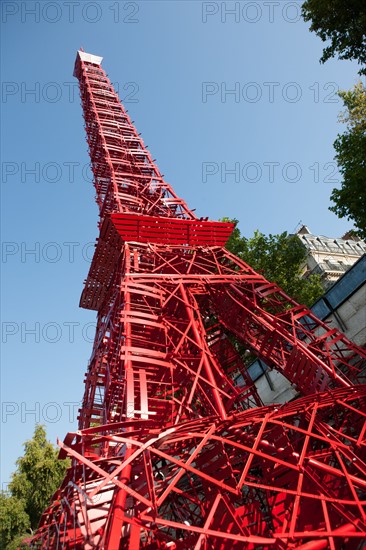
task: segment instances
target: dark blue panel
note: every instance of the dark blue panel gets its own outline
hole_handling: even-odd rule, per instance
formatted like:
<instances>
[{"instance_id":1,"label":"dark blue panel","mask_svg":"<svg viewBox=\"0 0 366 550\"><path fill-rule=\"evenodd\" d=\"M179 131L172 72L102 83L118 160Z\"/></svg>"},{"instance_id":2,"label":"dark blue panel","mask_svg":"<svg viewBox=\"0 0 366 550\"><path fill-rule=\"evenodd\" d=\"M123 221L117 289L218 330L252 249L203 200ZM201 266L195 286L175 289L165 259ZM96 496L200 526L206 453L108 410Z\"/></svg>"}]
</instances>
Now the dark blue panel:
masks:
<instances>
[{"instance_id":1,"label":"dark blue panel","mask_svg":"<svg viewBox=\"0 0 366 550\"><path fill-rule=\"evenodd\" d=\"M366 255L363 255L345 274L345 275L338 280L329 290L325 295L330 305L335 309L363 284L366 282Z\"/></svg>"},{"instance_id":2,"label":"dark blue panel","mask_svg":"<svg viewBox=\"0 0 366 550\"><path fill-rule=\"evenodd\" d=\"M248 372L252 380L255 381L260 377L262 376L264 372L268 369L268 367L263 361L255 360L248 368Z\"/></svg>"},{"instance_id":3,"label":"dark blue panel","mask_svg":"<svg viewBox=\"0 0 366 550\"><path fill-rule=\"evenodd\" d=\"M311 309L315 316L320 319L322 320L326 318L331 312L330 308L327 306L323 299L324 298L320 298L312 307Z\"/></svg>"}]
</instances>

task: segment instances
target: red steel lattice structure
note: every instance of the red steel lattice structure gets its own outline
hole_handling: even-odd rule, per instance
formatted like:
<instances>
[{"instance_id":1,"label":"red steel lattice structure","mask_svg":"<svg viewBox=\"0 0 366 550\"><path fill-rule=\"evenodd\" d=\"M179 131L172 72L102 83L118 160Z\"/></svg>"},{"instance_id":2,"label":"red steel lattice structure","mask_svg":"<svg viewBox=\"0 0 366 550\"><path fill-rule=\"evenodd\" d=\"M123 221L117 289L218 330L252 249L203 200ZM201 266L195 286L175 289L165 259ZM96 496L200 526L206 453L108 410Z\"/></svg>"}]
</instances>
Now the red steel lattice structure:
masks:
<instances>
[{"instance_id":1,"label":"red steel lattice structure","mask_svg":"<svg viewBox=\"0 0 366 550\"><path fill-rule=\"evenodd\" d=\"M42 519L30 546L43 548L162 549L288 549L361 549L366 536L365 500L366 496L366 390L363 367L366 354L338 331L319 321L308 308L294 302L282 291L224 248L233 224L198 219L163 178L101 67L101 58L79 50L74 73L79 80L86 129L100 214L100 234L80 305L98 311L98 322L93 350L85 380L85 390L77 432L68 434L61 446L60 458L71 457L72 464L64 481ZM301 397L284 405L263 406L232 339L241 343L292 382Z\"/></svg>"}]
</instances>

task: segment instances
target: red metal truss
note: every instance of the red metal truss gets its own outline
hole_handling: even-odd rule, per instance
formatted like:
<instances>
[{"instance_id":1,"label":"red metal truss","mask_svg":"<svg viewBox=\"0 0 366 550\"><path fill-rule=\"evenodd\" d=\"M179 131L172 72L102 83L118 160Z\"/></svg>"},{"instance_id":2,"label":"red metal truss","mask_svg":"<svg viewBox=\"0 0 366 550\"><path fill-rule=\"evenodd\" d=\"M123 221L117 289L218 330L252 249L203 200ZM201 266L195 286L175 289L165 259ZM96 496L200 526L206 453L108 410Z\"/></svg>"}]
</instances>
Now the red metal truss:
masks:
<instances>
[{"instance_id":1,"label":"red metal truss","mask_svg":"<svg viewBox=\"0 0 366 550\"><path fill-rule=\"evenodd\" d=\"M79 79L81 98L96 190L96 201L99 206L102 219L106 213L117 212L132 212L149 215L175 217L194 220L196 216L187 206L185 202L176 195L172 188L163 178L115 92L106 74L100 65L100 58L92 56L93 61L87 61L87 54L79 51L75 63L74 75Z\"/></svg>"},{"instance_id":2,"label":"red metal truss","mask_svg":"<svg viewBox=\"0 0 366 550\"><path fill-rule=\"evenodd\" d=\"M233 225L199 219L165 182L114 91L98 57L78 51L75 69L80 89L100 216L100 235L79 305L98 312L96 335L86 377L78 432L69 434L61 445L60 458L70 457L73 465L44 515L30 546L39 548L165 549L299 548L304 549L360 550L366 535L366 421L365 350L359 349L337 330L324 323L223 247ZM287 378L301 397L285 405L264 407L239 351L240 344Z\"/></svg>"},{"instance_id":3,"label":"red metal truss","mask_svg":"<svg viewBox=\"0 0 366 550\"><path fill-rule=\"evenodd\" d=\"M124 241L136 241L141 243L145 243L149 242L172 245L189 245L224 246L234 227L234 223L208 221L204 220L187 220L168 217L139 215L131 214L111 214L111 218L114 226Z\"/></svg>"},{"instance_id":4,"label":"red metal truss","mask_svg":"<svg viewBox=\"0 0 366 550\"><path fill-rule=\"evenodd\" d=\"M35 541L53 548L185 548L190 549L273 548L286 549L361 548L366 528L365 501L366 477L365 406L366 386L356 386L351 389L340 389L300 399L285 405L250 409L223 420L216 417L206 417L163 428L153 421L136 419L83 430L70 435L61 446L61 455L73 457L73 467L48 510L44 513ZM119 513L123 526L111 547L113 519ZM116 506L116 495L122 492L126 495L122 509Z\"/></svg>"}]
</instances>

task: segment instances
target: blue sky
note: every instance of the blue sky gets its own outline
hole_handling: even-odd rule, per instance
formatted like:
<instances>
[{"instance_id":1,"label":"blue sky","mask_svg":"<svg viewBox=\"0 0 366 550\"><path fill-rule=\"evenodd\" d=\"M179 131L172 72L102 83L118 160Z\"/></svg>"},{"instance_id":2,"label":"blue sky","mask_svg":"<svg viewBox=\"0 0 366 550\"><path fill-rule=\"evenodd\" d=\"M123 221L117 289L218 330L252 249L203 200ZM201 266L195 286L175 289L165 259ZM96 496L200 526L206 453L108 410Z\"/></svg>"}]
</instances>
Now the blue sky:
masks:
<instances>
[{"instance_id":1,"label":"blue sky","mask_svg":"<svg viewBox=\"0 0 366 550\"><path fill-rule=\"evenodd\" d=\"M168 181L198 214L215 219L226 216L239 218L241 231L249 237L257 228L266 233L293 232L301 219L314 233L337 237L352 226L328 211L330 191L340 181L334 164L332 144L342 126L336 121L341 104L334 91L349 88L358 81L356 64L334 60L320 66L322 43L300 18L300 2L181 2L177 1L105 2L2 2L2 189L2 424L2 484L7 482L25 440L33 434L35 420L45 424L51 441L77 428L75 411L83 394L83 379L92 347L95 312L80 310L78 304L97 233L97 212L88 164L88 156L76 80L72 76L76 50L81 46L88 52L103 56L105 68Z\"/></svg>"}]
</instances>

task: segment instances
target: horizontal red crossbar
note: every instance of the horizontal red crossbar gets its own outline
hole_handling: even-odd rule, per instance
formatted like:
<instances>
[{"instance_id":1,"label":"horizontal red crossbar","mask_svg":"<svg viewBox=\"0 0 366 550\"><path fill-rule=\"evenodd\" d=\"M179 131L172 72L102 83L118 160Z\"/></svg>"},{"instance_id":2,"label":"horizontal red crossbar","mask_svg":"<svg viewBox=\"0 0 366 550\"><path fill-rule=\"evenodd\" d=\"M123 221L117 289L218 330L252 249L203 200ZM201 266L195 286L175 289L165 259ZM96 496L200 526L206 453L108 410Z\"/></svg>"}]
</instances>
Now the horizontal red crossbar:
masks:
<instances>
[{"instance_id":1,"label":"horizontal red crossbar","mask_svg":"<svg viewBox=\"0 0 366 550\"><path fill-rule=\"evenodd\" d=\"M221 222L158 217L134 214L124 214L116 213L111 215L111 219L113 224L124 241L135 241L145 243L149 242L154 243L176 245L211 246L224 246L228 239L234 228L234 224L229 222Z\"/></svg>"}]
</instances>

